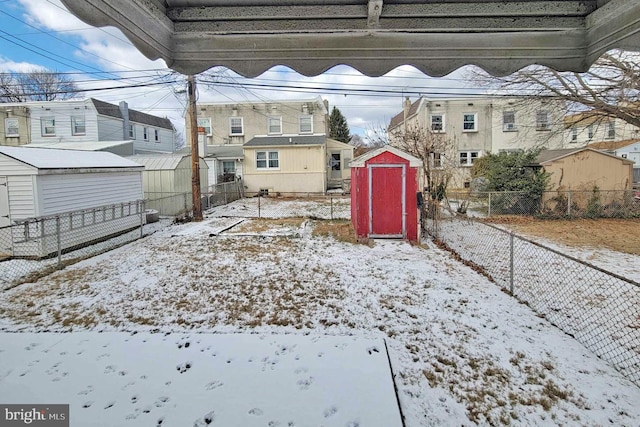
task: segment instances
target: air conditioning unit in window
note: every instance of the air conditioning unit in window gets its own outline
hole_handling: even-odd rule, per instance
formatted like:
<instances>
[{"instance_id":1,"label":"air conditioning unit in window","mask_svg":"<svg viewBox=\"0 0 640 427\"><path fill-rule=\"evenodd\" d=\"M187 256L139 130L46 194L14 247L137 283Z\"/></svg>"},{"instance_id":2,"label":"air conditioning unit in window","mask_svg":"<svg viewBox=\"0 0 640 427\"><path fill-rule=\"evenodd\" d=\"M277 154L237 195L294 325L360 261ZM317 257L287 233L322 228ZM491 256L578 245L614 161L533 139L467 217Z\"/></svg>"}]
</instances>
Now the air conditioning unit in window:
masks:
<instances>
[{"instance_id":1,"label":"air conditioning unit in window","mask_svg":"<svg viewBox=\"0 0 640 427\"><path fill-rule=\"evenodd\" d=\"M504 126L504 130L507 131L512 131L516 130L516 128L515 123L505 123Z\"/></svg>"}]
</instances>

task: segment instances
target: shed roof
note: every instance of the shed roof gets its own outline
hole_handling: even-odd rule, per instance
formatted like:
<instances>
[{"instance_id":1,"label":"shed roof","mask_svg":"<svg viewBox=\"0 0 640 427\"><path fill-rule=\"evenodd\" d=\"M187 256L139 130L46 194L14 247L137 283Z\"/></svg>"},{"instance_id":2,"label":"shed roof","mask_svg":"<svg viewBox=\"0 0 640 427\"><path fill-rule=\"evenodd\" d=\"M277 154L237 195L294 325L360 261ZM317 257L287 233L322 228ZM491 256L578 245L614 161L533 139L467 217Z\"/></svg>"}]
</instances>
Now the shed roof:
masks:
<instances>
[{"instance_id":1,"label":"shed roof","mask_svg":"<svg viewBox=\"0 0 640 427\"><path fill-rule=\"evenodd\" d=\"M588 145L588 147L599 150L612 151L620 149L636 143L640 142L640 139L626 139L628 140L616 141L605 141L595 142Z\"/></svg>"},{"instance_id":2,"label":"shed roof","mask_svg":"<svg viewBox=\"0 0 640 427\"><path fill-rule=\"evenodd\" d=\"M621 161L628 164L634 164L634 161L629 160L606 153L602 151L597 150L587 147L580 147L582 148L568 149L546 150L542 150L539 154L536 159L536 163L540 165L550 164L554 161L564 158L583 151L588 151L596 153L600 155L607 156Z\"/></svg>"},{"instance_id":3,"label":"shed roof","mask_svg":"<svg viewBox=\"0 0 640 427\"><path fill-rule=\"evenodd\" d=\"M247 147L278 146L314 145L323 145L326 141L326 135L292 135L290 136L256 136L247 142L242 146Z\"/></svg>"},{"instance_id":4,"label":"shed roof","mask_svg":"<svg viewBox=\"0 0 640 427\"><path fill-rule=\"evenodd\" d=\"M207 146L207 157L220 158L243 158L243 150L242 145L219 145L217 146Z\"/></svg>"},{"instance_id":5,"label":"shed roof","mask_svg":"<svg viewBox=\"0 0 640 427\"><path fill-rule=\"evenodd\" d=\"M245 76L256 77L275 65L286 65L305 75L317 75L338 64L349 65L370 76L380 76L401 65L409 64L432 76L443 76L464 65L475 64L495 75L506 75L532 64L546 65L559 70L584 71L603 53L614 48L638 50L640 46L640 2L636 0L322 0L130 0L61 0L73 14L91 25L100 26L112 25L120 29L144 55L152 59L162 58L173 69L186 74L195 74L215 66L225 66Z\"/></svg>"},{"instance_id":6,"label":"shed roof","mask_svg":"<svg viewBox=\"0 0 640 427\"><path fill-rule=\"evenodd\" d=\"M422 160L406 152L392 146L388 146L388 145L368 152L352 160L349 164L350 167L364 167L367 161L385 152L389 152L397 156L409 161L409 165L412 167L422 167L423 163Z\"/></svg>"},{"instance_id":7,"label":"shed roof","mask_svg":"<svg viewBox=\"0 0 640 427\"><path fill-rule=\"evenodd\" d=\"M127 159L144 166L146 170L172 170L176 169L181 161L186 157L190 157L191 156L175 155L135 155L127 157ZM191 168L191 163L188 161L188 167Z\"/></svg>"},{"instance_id":8,"label":"shed roof","mask_svg":"<svg viewBox=\"0 0 640 427\"><path fill-rule=\"evenodd\" d=\"M68 150L93 151L98 151L110 148L129 144L133 144L134 140L126 140L122 141L100 141L78 142L58 142L36 143L31 143L23 146L29 148L40 148Z\"/></svg>"},{"instance_id":9,"label":"shed roof","mask_svg":"<svg viewBox=\"0 0 640 427\"><path fill-rule=\"evenodd\" d=\"M46 148L32 148L20 147L0 146L0 154L14 159L22 163L29 165L38 169L84 169L89 168L93 169L100 168L143 168L143 166L112 153L106 152L85 151L71 150L62 150Z\"/></svg>"}]
</instances>

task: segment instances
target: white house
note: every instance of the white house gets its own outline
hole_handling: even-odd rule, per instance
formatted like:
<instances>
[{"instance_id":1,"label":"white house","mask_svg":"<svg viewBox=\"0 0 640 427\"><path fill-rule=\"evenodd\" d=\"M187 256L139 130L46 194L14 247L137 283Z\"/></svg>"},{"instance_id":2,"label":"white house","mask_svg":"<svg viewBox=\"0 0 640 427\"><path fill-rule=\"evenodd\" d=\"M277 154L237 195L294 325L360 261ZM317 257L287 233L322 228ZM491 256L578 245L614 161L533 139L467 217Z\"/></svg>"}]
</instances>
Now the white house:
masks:
<instances>
[{"instance_id":1,"label":"white house","mask_svg":"<svg viewBox=\"0 0 640 427\"><path fill-rule=\"evenodd\" d=\"M24 225L25 229L20 240L20 245L14 244L13 253L17 256L46 256L57 246L54 233L55 223L31 219L84 210L85 212L61 223L63 234L63 247L70 247L89 241L95 240L140 226L142 219L142 204L138 202L143 199L142 174L145 167L111 153L19 147L0 147L0 227L32 220ZM114 208L94 210L108 205L119 205Z\"/></svg>"},{"instance_id":2,"label":"white house","mask_svg":"<svg viewBox=\"0 0 640 427\"><path fill-rule=\"evenodd\" d=\"M569 115L564 118L565 136L566 146L570 148L580 147L597 142L605 142L626 141L634 139L640 139L640 128L636 127L618 118L595 112L586 112Z\"/></svg>"},{"instance_id":3,"label":"white house","mask_svg":"<svg viewBox=\"0 0 640 427\"><path fill-rule=\"evenodd\" d=\"M133 141L133 153L117 153L131 155L135 153L158 152L170 153L175 151L175 130L170 120L130 109L124 100L117 105L91 98L81 100L30 102L2 105L6 113L4 134L0 135L0 145L15 145L22 144L26 141L41 146L45 144L54 148L57 143L68 144L73 143L84 144L109 141ZM28 127L25 133L24 126Z\"/></svg>"},{"instance_id":4,"label":"white house","mask_svg":"<svg viewBox=\"0 0 640 427\"><path fill-rule=\"evenodd\" d=\"M452 186L468 186L470 182L469 171L476 159L486 154L535 148L561 148L563 141L562 110L557 103L551 104L541 100L527 98L507 97L494 98L488 97L428 99L423 96L412 103L408 97L405 101L403 110L391 119L387 130L391 145L399 145L404 133L417 129L431 132L448 141L448 152L434 153L433 164L437 168L444 164L445 157L449 159L449 164L457 166L460 173L456 174Z\"/></svg>"}]
</instances>

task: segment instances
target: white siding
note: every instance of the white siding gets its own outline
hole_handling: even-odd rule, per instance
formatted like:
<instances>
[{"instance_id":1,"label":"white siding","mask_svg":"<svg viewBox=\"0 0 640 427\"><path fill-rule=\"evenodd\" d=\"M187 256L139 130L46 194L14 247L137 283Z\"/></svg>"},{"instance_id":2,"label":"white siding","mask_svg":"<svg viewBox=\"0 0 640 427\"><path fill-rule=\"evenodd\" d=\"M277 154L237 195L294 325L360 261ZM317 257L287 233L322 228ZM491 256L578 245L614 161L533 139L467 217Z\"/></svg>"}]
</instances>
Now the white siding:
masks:
<instances>
[{"instance_id":1,"label":"white siding","mask_svg":"<svg viewBox=\"0 0 640 427\"><path fill-rule=\"evenodd\" d=\"M35 176L23 175L17 175L15 176L8 176L7 179L9 202L9 214L12 222L34 217L36 216L36 210L34 194L34 182Z\"/></svg>"},{"instance_id":2,"label":"white siding","mask_svg":"<svg viewBox=\"0 0 640 427\"><path fill-rule=\"evenodd\" d=\"M122 172L118 173L94 173L78 174L48 175L38 176L38 182L39 216L48 215L65 212L142 199L143 195L141 172Z\"/></svg>"},{"instance_id":3,"label":"white siding","mask_svg":"<svg viewBox=\"0 0 640 427\"><path fill-rule=\"evenodd\" d=\"M79 101L75 102L61 102L39 103L31 106L31 143L47 143L63 141L89 142L97 140L97 124L95 118L95 114L92 110L85 107L86 101ZM43 136L41 128L41 117L51 117L55 119L55 136ZM84 117L85 121L85 135L73 135L71 117L78 116Z\"/></svg>"},{"instance_id":4,"label":"white siding","mask_svg":"<svg viewBox=\"0 0 640 427\"><path fill-rule=\"evenodd\" d=\"M109 117L105 116L97 116L98 140L103 141L121 141L129 138L124 138L123 127L123 120Z\"/></svg>"},{"instance_id":5,"label":"white siding","mask_svg":"<svg viewBox=\"0 0 640 427\"><path fill-rule=\"evenodd\" d=\"M0 154L0 174L4 176L23 175L33 175L37 173L36 169L30 166L16 160L10 157Z\"/></svg>"},{"instance_id":6,"label":"white siding","mask_svg":"<svg viewBox=\"0 0 640 427\"><path fill-rule=\"evenodd\" d=\"M138 123L134 123L135 127L135 134L136 138L134 144L134 150L136 153L141 152L174 152L175 148L174 131L162 128L153 127L149 125L145 125ZM147 127L148 133L148 140L144 140L144 127ZM159 142L155 142L155 130L158 130L159 134Z\"/></svg>"}]
</instances>

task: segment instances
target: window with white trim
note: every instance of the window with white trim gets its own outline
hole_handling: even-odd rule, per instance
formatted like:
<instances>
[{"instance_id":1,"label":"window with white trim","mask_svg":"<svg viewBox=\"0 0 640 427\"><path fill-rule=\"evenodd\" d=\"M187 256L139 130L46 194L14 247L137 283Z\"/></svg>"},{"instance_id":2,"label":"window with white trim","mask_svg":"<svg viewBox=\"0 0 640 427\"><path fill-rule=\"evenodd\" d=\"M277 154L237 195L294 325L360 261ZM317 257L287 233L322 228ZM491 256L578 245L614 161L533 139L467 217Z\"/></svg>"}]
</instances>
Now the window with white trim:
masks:
<instances>
[{"instance_id":1,"label":"window with white trim","mask_svg":"<svg viewBox=\"0 0 640 427\"><path fill-rule=\"evenodd\" d=\"M437 133L444 132L445 128L444 114L431 114L430 117L430 123L431 131Z\"/></svg>"},{"instance_id":2,"label":"window with white trim","mask_svg":"<svg viewBox=\"0 0 640 427\"><path fill-rule=\"evenodd\" d=\"M17 118L5 118L5 136L8 137L19 137L19 119Z\"/></svg>"},{"instance_id":3,"label":"window with white trim","mask_svg":"<svg viewBox=\"0 0 640 427\"><path fill-rule=\"evenodd\" d=\"M240 136L244 135L243 118L244 117L231 117L230 120L230 133L228 133L232 136Z\"/></svg>"},{"instance_id":4,"label":"window with white trim","mask_svg":"<svg viewBox=\"0 0 640 427\"><path fill-rule=\"evenodd\" d=\"M72 135L83 135L86 133L85 118L84 116L71 116Z\"/></svg>"},{"instance_id":5,"label":"window with white trim","mask_svg":"<svg viewBox=\"0 0 640 427\"><path fill-rule=\"evenodd\" d=\"M229 161L222 161L222 165L223 173L226 174L235 174L236 170L236 166L235 161L231 160Z\"/></svg>"},{"instance_id":6,"label":"window with white trim","mask_svg":"<svg viewBox=\"0 0 640 427\"><path fill-rule=\"evenodd\" d=\"M156 143L160 143L160 133L158 129L154 129L154 140Z\"/></svg>"},{"instance_id":7,"label":"window with white trim","mask_svg":"<svg viewBox=\"0 0 640 427\"><path fill-rule=\"evenodd\" d=\"M538 111L536 114L536 130L541 131L546 131L550 130L549 116L547 111Z\"/></svg>"},{"instance_id":8,"label":"window with white trim","mask_svg":"<svg viewBox=\"0 0 640 427\"><path fill-rule=\"evenodd\" d=\"M594 129L593 125L589 125L587 128L588 138L588 140L592 140L594 135Z\"/></svg>"},{"instance_id":9,"label":"window with white trim","mask_svg":"<svg viewBox=\"0 0 640 427\"><path fill-rule=\"evenodd\" d=\"M204 128L206 136L210 136L212 135L211 124L211 119L209 118L197 118L197 126L200 128Z\"/></svg>"},{"instance_id":10,"label":"window with white trim","mask_svg":"<svg viewBox=\"0 0 640 427\"><path fill-rule=\"evenodd\" d=\"M435 168L442 168L444 155L441 153L431 153L432 167Z\"/></svg>"},{"instance_id":11,"label":"window with white trim","mask_svg":"<svg viewBox=\"0 0 640 427\"><path fill-rule=\"evenodd\" d=\"M477 113L466 113L464 114L463 115L463 132L474 132L478 130L477 123Z\"/></svg>"},{"instance_id":12,"label":"window with white trim","mask_svg":"<svg viewBox=\"0 0 640 427\"><path fill-rule=\"evenodd\" d=\"M312 116L310 115L302 115L300 116L299 117L299 133L302 134L308 134L313 133L313 123Z\"/></svg>"},{"instance_id":13,"label":"window with white trim","mask_svg":"<svg viewBox=\"0 0 640 427\"><path fill-rule=\"evenodd\" d=\"M54 136L56 135L55 124L55 118L51 117L42 117L41 120L41 135L44 136Z\"/></svg>"},{"instance_id":14,"label":"window with white trim","mask_svg":"<svg viewBox=\"0 0 640 427\"><path fill-rule=\"evenodd\" d=\"M143 127L143 137L144 141L148 141L149 140L149 136L148 127Z\"/></svg>"},{"instance_id":15,"label":"window with white trim","mask_svg":"<svg viewBox=\"0 0 640 427\"><path fill-rule=\"evenodd\" d=\"M578 128L576 127L572 127L571 130L571 135L570 142L572 143L576 143L578 140Z\"/></svg>"},{"instance_id":16,"label":"window with white trim","mask_svg":"<svg viewBox=\"0 0 640 427\"><path fill-rule=\"evenodd\" d=\"M616 135L615 123L613 122L608 122L607 124L607 128L606 139L615 139Z\"/></svg>"},{"instance_id":17,"label":"window with white trim","mask_svg":"<svg viewBox=\"0 0 640 427\"><path fill-rule=\"evenodd\" d=\"M279 151L256 151L256 169L279 169Z\"/></svg>"},{"instance_id":18,"label":"window with white trim","mask_svg":"<svg viewBox=\"0 0 640 427\"><path fill-rule=\"evenodd\" d=\"M511 111L506 111L504 112L503 113L503 131L508 132L517 131L517 129L515 117L515 112Z\"/></svg>"},{"instance_id":19,"label":"window with white trim","mask_svg":"<svg viewBox=\"0 0 640 427\"><path fill-rule=\"evenodd\" d=\"M460 166L472 166L474 163L476 159L480 157L480 151L462 151L460 152L459 153L459 162Z\"/></svg>"},{"instance_id":20,"label":"window with white trim","mask_svg":"<svg viewBox=\"0 0 640 427\"><path fill-rule=\"evenodd\" d=\"M267 118L268 124L268 134L282 134L282 120L281 116L270 116Z\"/></svg>"},{"instance_id":21,"label":"window with white trim","mask_svg":"<svg viewBox=\"0 0 640 427\"><path fill-rule=\"evenodd\" d=\"M135 139L135 125L133 124L129 124L129 128L128 133L130 139Z\"/></svg>"}]
</instances>

